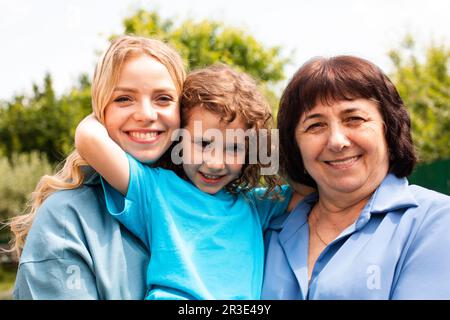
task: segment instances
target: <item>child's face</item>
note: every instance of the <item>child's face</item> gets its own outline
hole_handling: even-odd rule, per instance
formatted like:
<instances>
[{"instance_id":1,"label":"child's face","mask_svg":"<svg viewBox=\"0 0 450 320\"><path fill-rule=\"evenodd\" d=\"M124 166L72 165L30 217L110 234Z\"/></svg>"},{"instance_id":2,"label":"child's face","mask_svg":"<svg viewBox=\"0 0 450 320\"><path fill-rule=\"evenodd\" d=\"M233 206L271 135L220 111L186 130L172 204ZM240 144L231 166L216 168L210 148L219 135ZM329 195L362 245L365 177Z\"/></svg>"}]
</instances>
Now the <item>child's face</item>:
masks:
<instances>
[{"instance_id":1,"label":"child's face","mask_svg":"<svg viewBox=\"0 0 450 320\"><path fill-rule=\"evenodd\" d=\"M246 129L244 122L238 116L233 122L229 123L222 121L219 116L200 107L195 107L189 113L188 121L185 129L188 134L183 140L183 168L187 176L195 186L204 192L211 194L215 194L232 181L239 177L245 158L245 140L236 138L231 138L230 135L241 132L243 133ZM227 140L227 133L229 137Z\"/></svg>"},{"instance_id":2,"label":"child's face","mask_svg":"<svg viewBox=\"0 0 450 320\"><path fill-rule=\"evenodd\" d=\"M143 54L126 61L122 67L118 82L111 97L111 101L107 106L105 112L105 126L111 138L123 149L142 162L154 162L168 149L172 142L171 137L174 130L178 129L180 124L178 94L174 82L165 66L149 56Z\"/></svg>"}]
</instances>

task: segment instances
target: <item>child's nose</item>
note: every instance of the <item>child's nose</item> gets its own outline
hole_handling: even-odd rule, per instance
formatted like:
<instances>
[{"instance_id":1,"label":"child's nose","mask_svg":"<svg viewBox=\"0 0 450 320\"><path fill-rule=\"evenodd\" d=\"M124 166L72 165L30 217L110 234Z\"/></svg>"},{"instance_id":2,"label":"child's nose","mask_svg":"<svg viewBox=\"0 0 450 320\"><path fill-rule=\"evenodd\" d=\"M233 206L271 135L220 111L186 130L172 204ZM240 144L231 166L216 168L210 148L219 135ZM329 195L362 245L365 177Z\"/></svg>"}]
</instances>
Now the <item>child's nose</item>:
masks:
<instances>
[{"instance_id":1,"label":"child's nose","mask_svg":"<svg viewBox=\"0 0 450 320\"><path fill-rule=\"evenodd\" d=\"M205 155L204 159L205 163L210 170L217 171L223 170L225 167L224 158L223 160L224 156L222 153L217 153L213 154Z\"/></svg>"}]
</instances>

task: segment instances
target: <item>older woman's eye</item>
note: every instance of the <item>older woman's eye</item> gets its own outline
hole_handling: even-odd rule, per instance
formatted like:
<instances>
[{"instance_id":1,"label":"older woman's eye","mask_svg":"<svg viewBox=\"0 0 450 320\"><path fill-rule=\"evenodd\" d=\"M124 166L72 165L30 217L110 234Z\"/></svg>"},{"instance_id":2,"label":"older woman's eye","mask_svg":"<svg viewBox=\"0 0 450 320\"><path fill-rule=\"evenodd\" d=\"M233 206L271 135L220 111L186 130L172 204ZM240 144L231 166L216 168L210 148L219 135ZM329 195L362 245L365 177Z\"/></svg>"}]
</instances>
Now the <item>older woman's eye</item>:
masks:
<instances>
[{"instance_id":1,"label":"older woman's eye","mask_svg":"<svg viewBox=\"0 0 450 320\"><path fill-rule=\"evenodd\" d=\"M354 117L350 117L346 119L345 118L345 122L351 125L358 125L363 123L364 121L365 123L365 119L361 117L353 116Z\"/></svg>"},{"instance_id":2,"label":"older woman's eye","mask_svg":"<svg viewBox=\"0 0 450 320\"><path fill-rule=\"evenodd\" d=\"M319 122L315 123L314 123L307 126L305 130L307 132L314 132L318 131L322 129L326 126L325 123Z\"/></svg>"}]
</instances>

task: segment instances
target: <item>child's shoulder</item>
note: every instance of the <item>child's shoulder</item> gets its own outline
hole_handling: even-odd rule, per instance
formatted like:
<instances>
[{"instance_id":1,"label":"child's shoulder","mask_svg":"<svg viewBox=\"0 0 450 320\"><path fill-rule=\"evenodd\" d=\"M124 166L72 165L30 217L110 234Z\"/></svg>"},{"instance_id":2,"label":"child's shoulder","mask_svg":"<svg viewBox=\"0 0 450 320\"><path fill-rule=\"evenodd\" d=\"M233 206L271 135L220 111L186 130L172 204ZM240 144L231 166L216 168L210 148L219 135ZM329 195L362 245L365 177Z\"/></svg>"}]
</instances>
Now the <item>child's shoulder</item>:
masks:
<instances>
[{"instance_id":1,"label":"child's shoulder","mask_svg":"<svg viewBox=\"0 0 450 320\"><path fill-rule=\"evenodd\" d=\"M252 198L256 200L276 200L281 198L288 197L292 191L291 187L288 185L282 185L281 186L277 186L274 190L270 190L266 187L260 187L254 188L248 191L247 194Z\"/></svg>"}]
</instances>

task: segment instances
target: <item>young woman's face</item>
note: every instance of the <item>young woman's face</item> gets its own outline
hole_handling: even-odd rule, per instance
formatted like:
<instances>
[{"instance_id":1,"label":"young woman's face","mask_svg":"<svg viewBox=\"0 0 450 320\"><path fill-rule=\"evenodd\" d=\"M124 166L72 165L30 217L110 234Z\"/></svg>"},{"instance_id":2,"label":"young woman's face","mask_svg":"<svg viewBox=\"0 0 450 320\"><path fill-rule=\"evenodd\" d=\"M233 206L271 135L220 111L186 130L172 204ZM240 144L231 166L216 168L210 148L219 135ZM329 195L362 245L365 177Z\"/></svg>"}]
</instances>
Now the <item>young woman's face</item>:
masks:
<instances>
[{"instance_id":1,"label":"young woman's face","mask_svg":"<svg viewBox=\"0 0 450 320\"><path fill-rule=\"evenodd\" d=\"M215 194L239 176L245 160L245 140L236 138L231 138L232 135L240 136L246 129L244 122L238 116L230 123L224 123L219 116L200 107L195 107L190 111L187 125L183 128L187 134L183 138L183 168L186 175L195 186L204 192L211 194Z\"/></svg>"},{"instance_id":2,"label":"young woman's face","mask_svg":"<svg viewBox=\"0 0 450 320\"><path fill-rule=\"evenodd\" d=\"M123 65L118 82L114 90L110 101L105 110L105 126L110 136L122 149L142 162L148 163L156 161L171 145L171 136L174 130L178 129L180 124L178 93L175 85L166 67L156 60L143 54L127 60Z\"/></svg>"},{"instance_id":3,"label":"young woman's face","mask_svg":"<svg viewBox=\"0 0 450 320\"><path fill-rule=\"evenodd\" d=\"M317 103L311 111L302 115L296 129L296 138L302 157L305 169L316 182L320 191L338 194L356 192L369 193L375 190L387 174L389 165L388 149L384 131L384 122L375 102L365 99L359 99L351 101L338 101L329 106Z\"/></svg>"}]
</instances>

